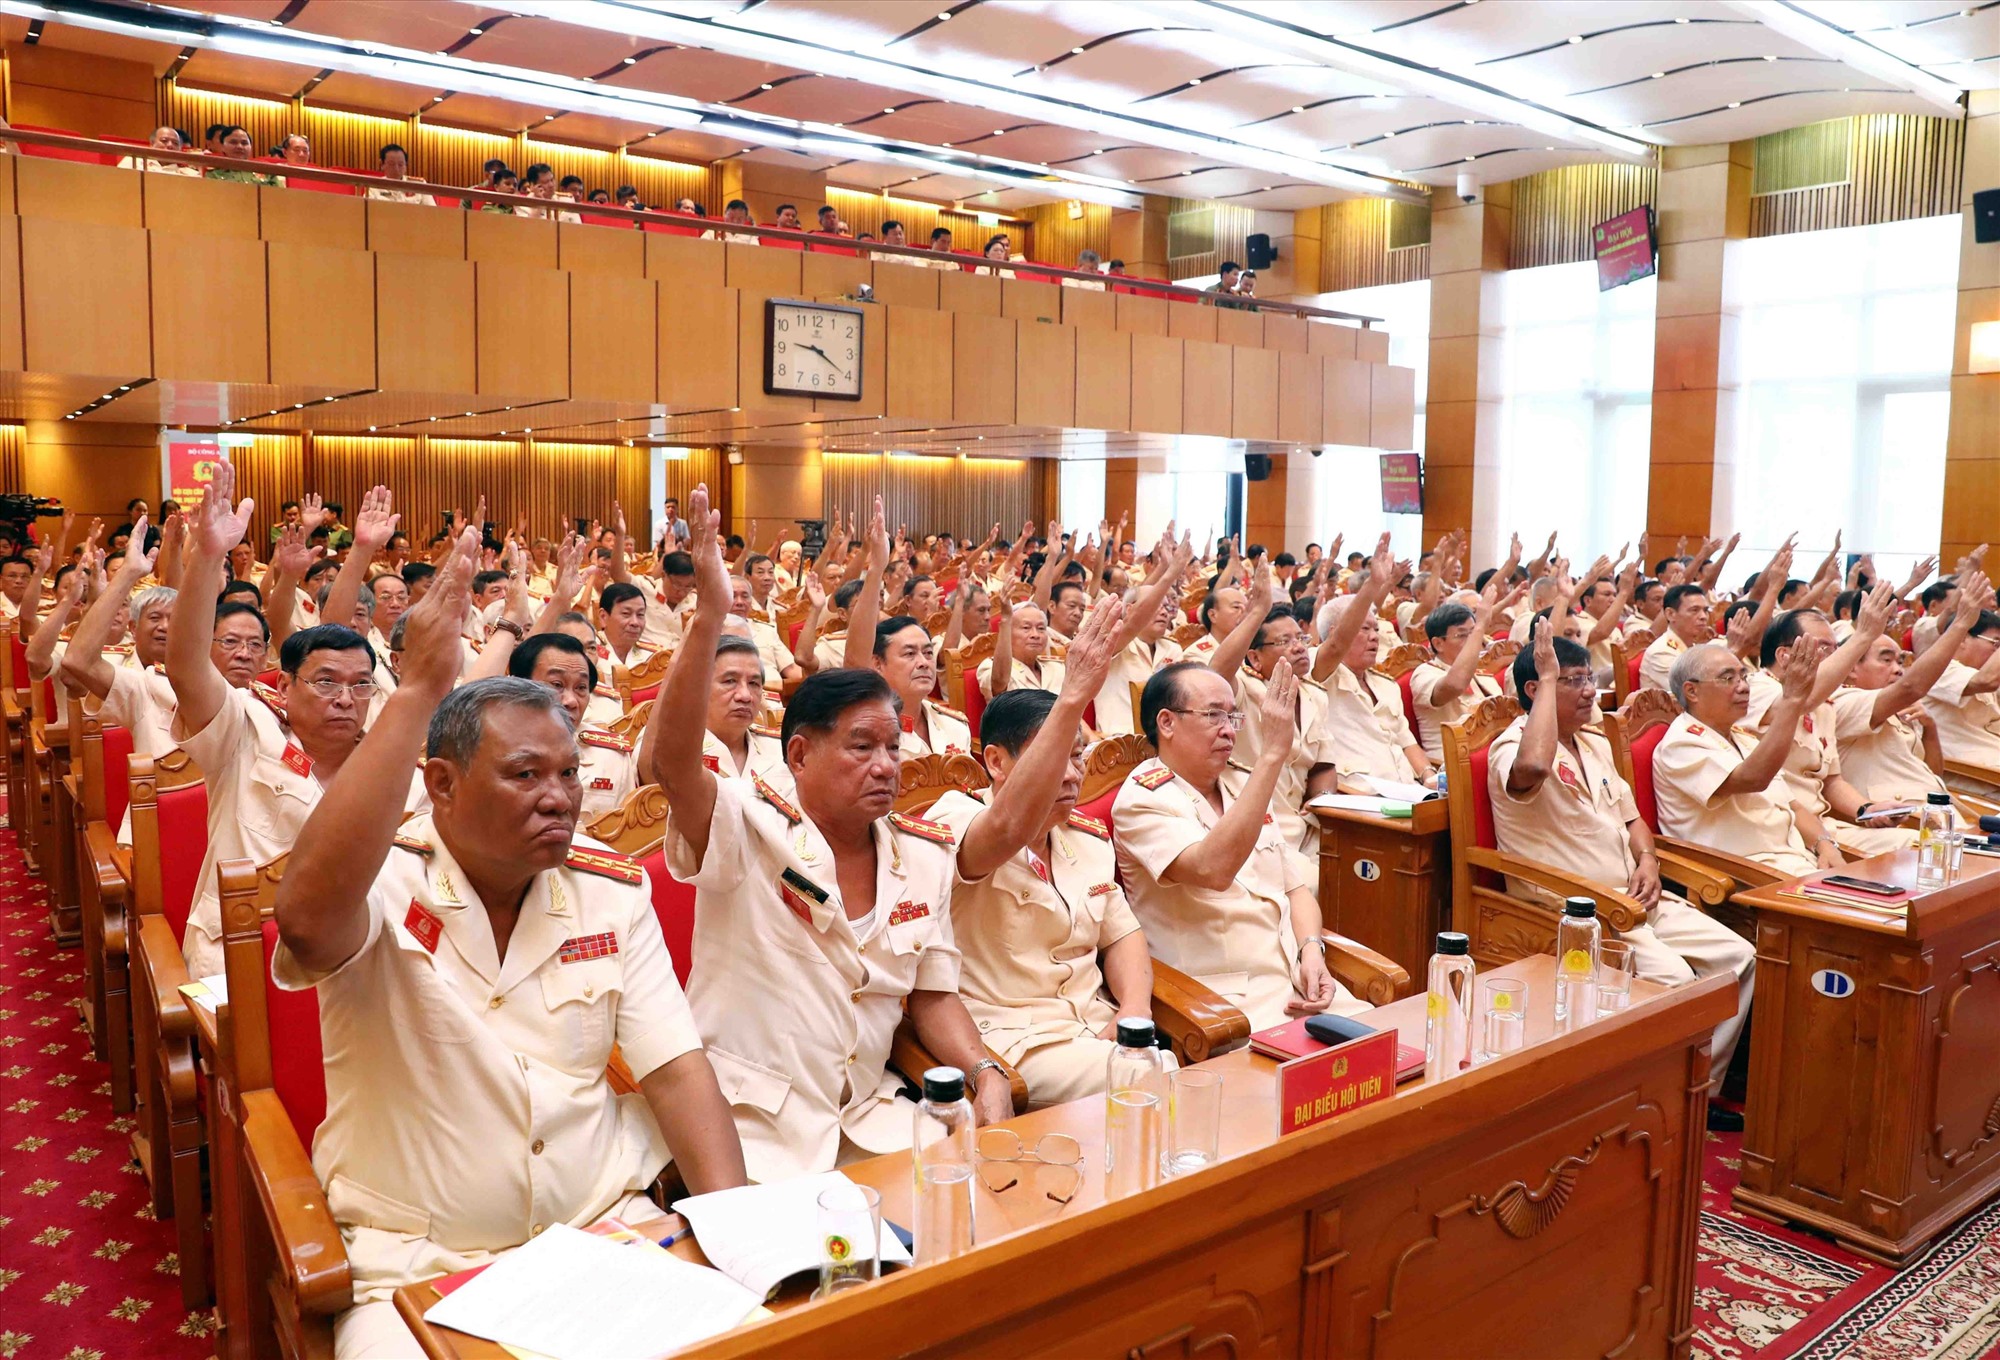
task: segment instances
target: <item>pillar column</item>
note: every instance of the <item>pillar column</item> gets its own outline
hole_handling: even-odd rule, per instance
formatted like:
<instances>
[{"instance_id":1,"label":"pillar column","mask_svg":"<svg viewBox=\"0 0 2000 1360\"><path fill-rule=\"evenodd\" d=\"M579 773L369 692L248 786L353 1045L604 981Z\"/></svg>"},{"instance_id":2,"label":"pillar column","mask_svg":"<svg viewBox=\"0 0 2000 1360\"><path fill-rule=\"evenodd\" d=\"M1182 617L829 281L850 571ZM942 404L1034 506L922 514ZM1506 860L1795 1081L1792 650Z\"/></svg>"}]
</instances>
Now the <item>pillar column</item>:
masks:
<instances>
[{"instance_id":1,"label":"pillar column","mask_svg":"<svg viewBox=\"0 0 2000 1360\"><path fill-rule=\"evenodd\" d=\"M1424 542L1427 546L1451 529L1469 530L1471 561L1492 561L1504 556L1500 508L1499 431L1502 372L1498 286L1507 262L1512 213L1512 184L1485 185L1477 202L1465 204L1449 189L1434 190L1430 252L1432 289L1424 463Z\"/></svg>"},{"instance_id":2,"label":"pillar column","mask_svg":"<svg viewBox=\"0 0 2000 1360\"><path fill-rule=\"evenodd\" d=\"M730 491L726 516L727 532L748 535L751 520L758 521L760 535L767 545L776 529L784 529L789 537L796 531L795 520L822 518L824 511L821 456L818 448L748 444L741 446L743 463L725 466Z\"/></svg>"},{"instance_id":3,"label":"pillar column","mask_svg":"<svg viewBox=\"0 0 2000 1360\"><path fill-rule=\"evenodd\" d=\"M1962 230L1940 553L1941 570L1949 572L1958 558L1995 536L2000 523L2000 372L1974 373L1971 368L1970 343L1972 325L1984 322L2000 324L2000 242L1976 243L1973 230L1972 195L1975 190L2000 187L2000 90L1974 90L1969 97L1962 197Z\"/></svg>"},{"instance_id":4,"label":"pillar column","mask_svg":"<svg viewBox=\"0 0 2000 1360\"><path fill-rule=\"evenodd\" d=\"M1161 196L1147 196L1139 210L1114 209L1111 216L1110 258L1123 259L1127 274L1139 277L1168 279L1167 219L1171 200Z\"/></svg>"},{"instance_id":5,"label":"pillar column","mask_svg":"<svg viewBox=\"0 0 2000 1360\"><path fill-rule=\"evenodd\" d=\"M1753 159L1752 143L1663 148L1656 204L1659 250L1647 529L1655 545L1685 536L1694 542L1730 528L1736 520L1733 504L1737 383L1733 358L1738 317L1725 305L1725 280L1731 254L1730 243L1748 237Z\"/></svg>"},{"instance_id":6,"label":"pillar column","mask_svg":"<svg viewBox=\"0 0 2000 1360\"><path fill-rule=\"evenodd\" d=\"M1303 561L1305 544L1314 540L1316 509L1319 503L1319 458L1303 453L1272 455L1272 472L1266 480L1247 482L1246 512L1243 542L1246 550L1253 544L1263 544L1273 557L1286 550Z\"/></svg>"}]
</instances>

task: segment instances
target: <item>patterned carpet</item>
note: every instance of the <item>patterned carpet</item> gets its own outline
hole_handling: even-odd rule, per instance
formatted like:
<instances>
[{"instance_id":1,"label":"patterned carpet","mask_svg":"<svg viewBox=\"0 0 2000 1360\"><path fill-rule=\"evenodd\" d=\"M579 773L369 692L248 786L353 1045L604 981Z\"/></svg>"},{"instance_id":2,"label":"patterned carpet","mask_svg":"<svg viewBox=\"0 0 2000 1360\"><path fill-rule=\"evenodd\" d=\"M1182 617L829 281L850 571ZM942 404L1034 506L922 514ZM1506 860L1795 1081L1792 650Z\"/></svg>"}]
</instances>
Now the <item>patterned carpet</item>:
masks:
<instances>
[{"instance_id":1,"label":"patterned carpet","mask_svg":"<svg viewBox=\"0 0 2000 1360\"><path fill-rule=\"evenodd\" d=\"M0 814L0 1360L182 1360L208 1354L212 1317L181 1308L173 1231L153 1217L145 1184L126 1150L130 1119L112 1117L105 1067L93 1060L77 1006L83 987L82 954L51 943L41 882L28 877ZM1854 1256L1825 1240L1736 1214L1728 1202L1739 1168L1740 1135L1710 1135L1696 1281L1694 1354L1707 1360L1968 1360L2000 1355L2000 1202L1986 1207L1938 1242L1927 1256L1900 1274Z\"/></svg>"}]
</instances>

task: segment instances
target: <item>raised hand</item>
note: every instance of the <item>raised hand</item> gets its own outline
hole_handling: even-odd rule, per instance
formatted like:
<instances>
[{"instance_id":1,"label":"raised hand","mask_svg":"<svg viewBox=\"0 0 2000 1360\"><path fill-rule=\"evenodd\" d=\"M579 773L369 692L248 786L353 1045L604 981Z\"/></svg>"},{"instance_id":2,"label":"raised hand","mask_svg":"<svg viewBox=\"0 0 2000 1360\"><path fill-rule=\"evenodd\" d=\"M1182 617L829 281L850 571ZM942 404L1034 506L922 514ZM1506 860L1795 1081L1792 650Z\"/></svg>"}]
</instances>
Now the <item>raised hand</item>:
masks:
<instances>
[{"instance_id":1,"label":"raised hand","mask_svg":"<svg viewBox=\"0 0 2000 1360\"><path fill-rule=\"evenodd\" d=\"M1727 647L1739 656L1746 658L1754 657L1762 629L1756 623L1757 609L1745 607L1737 610L1727 620L1725 638Z\"/></svg>"},{"instance_id":2,"label":"raised hand","mask_svg":"<svg viewBox=\"0 0 2000 1360\"><path fill-rule=\"evenodd\" d=\"M1065 655L1064 694L1085 702L1093 698L1102 687L1115 654L1113 643L1124 614L1124 604L1120 597L1106 594L1088 611Z\"/></svg>"},{"instance_id":3,"label":"raised hand","mask_svg":"<svg viewBox=\"0 0 2000 1360\"><path fill-rule=\"evenodd\" d=\"M1800 644L1779 649L1772 672L1782 685L1783 697L1801 702L1809 696L1816 682L1819 660L1817 648L1804 639Z\"/></svg>"},{"instance_id":4,"label":"raised hand","mask_svg":"<svg viewBox=\"0 0 2000 1360\"><path fill-rule=\"evenodd\" d=\"M398 673L398 691L413 689L439 702L458 682L464 662L460 637L470 606L470 584L479 556L481 530L469 524L458 533L447 556L440 562L430 590L404 614L405 645Z\"/></svg>"},{"instance_id":5,"label":"raised hand","mask_svg":"<svg viewBox=\"0 0 2000 1360\"><path fill-rule=\"evenodd\" d=\"M1295 707L1298 684L1288 659L1280 659L1272 670L1259 711L1255 716L1261 740L1260 760L1289 761L1294 741L1296 724Z\"/></svg>"},{"instance_id":6,"label":"raised hand","mask_svg":"<svg viewBox=\"0 0 2000 1360\"><path fill-rule=\"evenodd\" d=\"M888 535L882 498L877 494L868 524L866 547L870 568L886 568L890 558L890 540Z\"/></svg>"},{"instance_id":7,"label":"raised hand","mask_svg":"<svg viewBox=\"0 0 2000 1360\"><path fill-rule=\"evenodd\" d=\"M1860 604L1855 623L1855 631L1870 639L1878 638L1885 632L1896 603L1895 593L1886 583L1878 581L1868 592Z\"/></svg>"},{"instance_id":8,"label":"raised hand","mask_svg":"<svg viewBox=\"0 0 2000 1360\"><path fill-rule=\"evenodd\" d=\"M231 509L231 500L235 487L234 466L225 459L213 463L213 474L195 511L193 534L195 549L207 557L224 558L245 536L255 508L254 499L246 497Z\"/></svg>"},{"instance_id":9,"label":"raised hand","mask_svg":"<svg viewBox=\"0 0 2000 1360\"><path fill-rule=\"evenodd\" d=\"M401 516L393 511L393 495L386 487L377 485L365 493L353 527L354 549L368 558L378 554L384 549L395 532Z\"/></svg>"},{"instance_id":10,"label":"raised hand","mask_svg":"<svg viewBox=\"0 0 2000 1360\"><path fill-rule=\"evenodd\" d=\"M1544 687L1544 692L1558 680L1560 673L1560 665L1553 644L1553 633L1550 620L1537 619L1531 628L1531 645L1538 684Z\"/></svg>"},{"instance_id":11,"label":"raised hand","mask_svg":"<svg viewBox=\"0 0 2000 1360\"><path fill-rule=\"evenodd\" d=\"M1977 568L1969 568L1958 577L1958 598L1953 621L1966 623L1968 627L1975 623L1981 611L1990 606L1991 589L1987 576Z\"/></svg>"},{"instance_id":12,"label":"raised hand","mask_svg":"<svg viewBox=\"0 0 2000 1360\"><path fill-rule=\"evenodd\" d=\"M1375 551L1369 563L1369 584L1383 591L1387 591L1397 579L1396 571L1397 563L1390 545L1390 534L1384 533L1380 537Z\"/></svg>"},{"instance_id":13,"label":"raised hand","mask_svg":"<svg viewBox=\"0 0 2000 1360\"><path fill-rule=\"evenodd\" d=\"M695 565L698 608L716 611L725 616L728 612L732 597L727 568L716 538L720 514L711 510L706 483L698 485L690 494L687 515L691 536L689 550Z\"/></svg>"},{"instance_id":14,"label":"raised hand","mask_svg":"<svg viewBox=\"0 0 2000 1360\"><path fill-rule=\"evenodd\" d=\"M322 497L317 493L308 493L302 498L299 523L304 529L308 536L330 517L325 509Z\"/></svg>"},{"instance_id":15,"label":"raised hand","mask_svg":"<svg viewBox=\"0 0 2000 1360\"><path fill-rule=\"evenodd\" d=\"M826 604L827 596L823 584L817 571L808 570L803 573L803 588L811 608L816 611L823 610Z\"/></svg>"}]
</instances>

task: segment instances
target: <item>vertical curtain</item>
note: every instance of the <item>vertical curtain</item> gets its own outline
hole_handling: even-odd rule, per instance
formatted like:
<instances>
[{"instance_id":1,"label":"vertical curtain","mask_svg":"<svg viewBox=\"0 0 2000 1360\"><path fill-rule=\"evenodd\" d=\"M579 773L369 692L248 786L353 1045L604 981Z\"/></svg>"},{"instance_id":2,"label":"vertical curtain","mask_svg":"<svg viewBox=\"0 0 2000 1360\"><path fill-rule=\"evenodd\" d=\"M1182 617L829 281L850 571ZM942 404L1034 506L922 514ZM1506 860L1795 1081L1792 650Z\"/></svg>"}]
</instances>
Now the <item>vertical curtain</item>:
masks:
<instances>
[{"instance_id":1,"label":"vertical curtain","mask_svg":"<svg viewBox=\"0 0 2000 1360\"><path fill-rule=\"evenodd\" d=\"M1033 460L826 453L821 458L825 514L852 515L858 525L864 522L879 492L891 532L905 525L913 536L943 532L979 540L998 522L1004 539L1018 536L1023 521L1043 519L1045 512Z\"/></svg>"}]
</instances>

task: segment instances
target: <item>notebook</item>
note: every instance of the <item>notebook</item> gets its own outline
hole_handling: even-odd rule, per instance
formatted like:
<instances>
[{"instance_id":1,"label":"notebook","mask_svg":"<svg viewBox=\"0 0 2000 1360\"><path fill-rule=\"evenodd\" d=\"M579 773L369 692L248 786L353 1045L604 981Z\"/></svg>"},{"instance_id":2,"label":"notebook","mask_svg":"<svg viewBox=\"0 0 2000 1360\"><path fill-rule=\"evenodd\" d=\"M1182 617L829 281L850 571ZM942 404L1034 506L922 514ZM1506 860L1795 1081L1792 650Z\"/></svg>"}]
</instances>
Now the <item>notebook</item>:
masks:
<instances>
[{"instance_id":1,"label":"notebook","mask_svg":"<svg viewBox=\"0 0 2000 1360\"><path fill-rule=\"evenodd\" d=\"M1282 1062L1325 1050L1329 1046L1310 1036L1305 1029L1307 1017L1298 1017L1284 1024L1253 1033L1250 1037L1250 1045L1253 1051ZM1399 1042L1397 1047L1396 1078L1399 1083L1412 1077L1421 1075L1425 1064L1425 1056L1422 1048Z\"/></svg>"}]
</instances>

